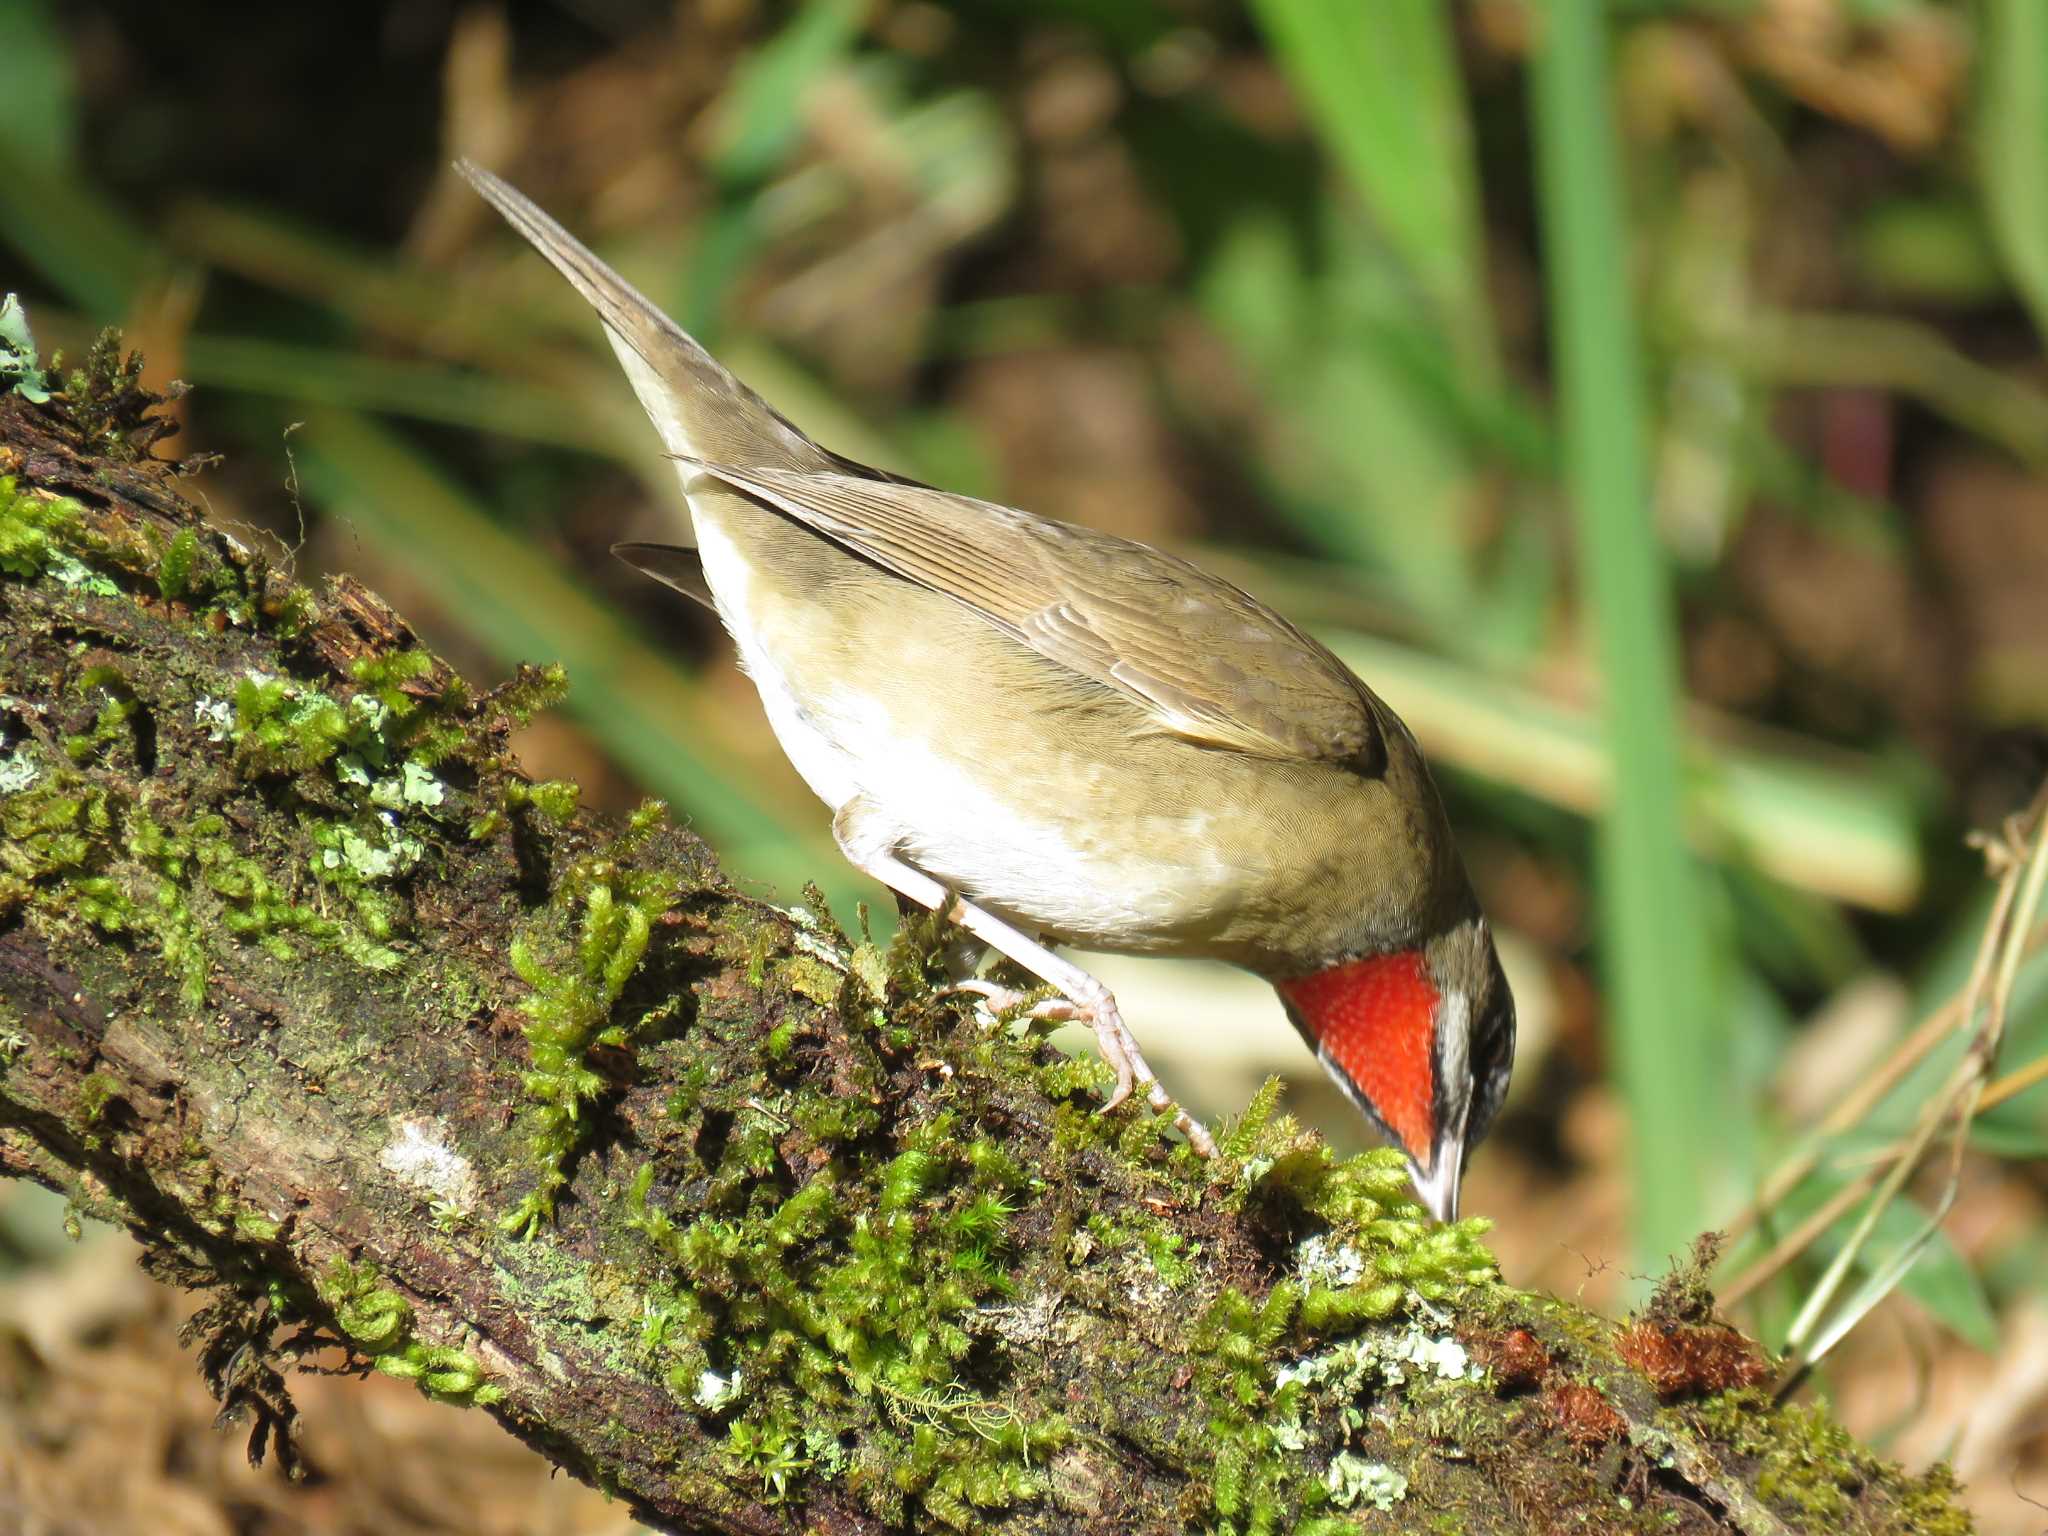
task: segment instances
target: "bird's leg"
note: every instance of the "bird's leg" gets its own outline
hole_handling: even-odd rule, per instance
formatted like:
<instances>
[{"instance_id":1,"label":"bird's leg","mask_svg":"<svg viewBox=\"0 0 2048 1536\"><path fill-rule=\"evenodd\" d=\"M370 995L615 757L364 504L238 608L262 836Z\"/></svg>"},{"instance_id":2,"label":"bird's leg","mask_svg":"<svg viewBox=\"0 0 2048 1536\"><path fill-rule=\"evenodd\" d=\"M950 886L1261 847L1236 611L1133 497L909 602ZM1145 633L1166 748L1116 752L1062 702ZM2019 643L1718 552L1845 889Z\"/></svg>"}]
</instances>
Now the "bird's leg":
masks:
<instances>
[{"instance_id":1,"label":"bird's leg","mask_svg":"<svg viewBox=\"0 0 2048 1536\"><path fill-rule=\"evenodd\" d=\"M1105 989L1099 1002L1085 1003L1063 995L1031 1002L1032 993L973 976L940 989L941 995L970 993L983 997L992 1013L999 1014L1023 1007L1031 1019L1088 1022L1095 1028L1100 1051L1117 1072L1117 1088L1102 1107L1108 1112L1126 1100L1139 1080L1148 1084L1148 1103L1155 1092L1164 1095L1125 1026L1112 996Z\"/></svg>"},{"instance_id":2,"label":"bird's leg","mask_svg":"<svg viewBox=\"0 0 2048 1536\"><path fill-rule=\"evenodd\" d=\"M1124 1021L1108 988L1087 972L1063 960L1017 928L970 901L952 894L937 880L890 853L856 845L854 839L841 838L842 849L863 872L928 909L939 912L1065 995L1034 1007L1034 1015L1084 1020L1093 1026L1101 1053L1117 1073L1117 1088L1102 1108L1107 1111L1123 1103L1137 1086L1143 1086L1147 1103L1156 1111L1174 1113L1174 1123L1200 1155L1215 1156L1215 1143L1205 1127L1173 1102L1147 1062ZM992 983L962 982L947 990L978 992L1000 1007L1022 998Z\"/></svg>"},{"instance_id":3,"label":"bird's leg","mask_svg":"<svg viewBox=\"0 0 2048 1536\"><path fill-rule=\"evenodd\" d=\"M955 925L936 958L941 969L956 983L974 976L988 949L987 944L969 932ZM908 920L934 910L924 906L893 888L891 892L900 920ZM949 994L957 989L951 984L939 989L940 996Z\"/></svg>"}]
</instances>

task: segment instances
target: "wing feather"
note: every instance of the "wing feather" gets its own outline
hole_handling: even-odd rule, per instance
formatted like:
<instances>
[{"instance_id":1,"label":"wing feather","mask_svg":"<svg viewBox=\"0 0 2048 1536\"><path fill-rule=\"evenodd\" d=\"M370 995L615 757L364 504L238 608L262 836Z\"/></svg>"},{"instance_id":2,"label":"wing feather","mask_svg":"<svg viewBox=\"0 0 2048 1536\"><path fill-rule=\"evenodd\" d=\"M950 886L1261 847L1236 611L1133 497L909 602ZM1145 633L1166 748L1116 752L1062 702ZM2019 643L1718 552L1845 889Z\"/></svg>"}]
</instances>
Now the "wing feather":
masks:
<instances>
[{"instance_id":1,"label":"wing feather","mask_svg":"<svg viewBox=\"0 0 2048 1536\"><path fill-rule=\"evenodd\" d=\"M1045 657L1123 693L1149 709L1162 729L1206 745L1267 757L1333 761L1375 773L1385 757L1378 700L1331 653L1247 593L1185 561L1140 543L917 484L844 473L797 471L688 461L694 470L743 491L887 570L956 599Z\"/></svg>"}]
</instances>

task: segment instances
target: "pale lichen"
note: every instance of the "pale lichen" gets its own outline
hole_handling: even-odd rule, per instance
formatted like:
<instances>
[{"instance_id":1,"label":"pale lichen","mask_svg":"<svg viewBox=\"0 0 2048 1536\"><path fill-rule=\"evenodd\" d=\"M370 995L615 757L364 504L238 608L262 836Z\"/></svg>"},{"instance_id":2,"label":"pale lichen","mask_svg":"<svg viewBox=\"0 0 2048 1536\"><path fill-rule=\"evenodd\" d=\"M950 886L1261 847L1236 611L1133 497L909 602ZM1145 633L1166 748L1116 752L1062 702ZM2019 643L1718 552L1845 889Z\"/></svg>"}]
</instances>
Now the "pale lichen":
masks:
<instances>
[{"instance_id":1,"label":"pale lichen","mask_svg":"<svg viewBox=\"0 0 2048 1536\"><path fill-rule=\"evenodd\" d=\"M393 1135L380 1152L377 1161L395 1176L439 1207L461 1212L473 1211L479 1199L478 1181L472 1162L446 1143L444 1128L425 1120L408 1117L393 1121Z\"/></svg>"}]
</instances>

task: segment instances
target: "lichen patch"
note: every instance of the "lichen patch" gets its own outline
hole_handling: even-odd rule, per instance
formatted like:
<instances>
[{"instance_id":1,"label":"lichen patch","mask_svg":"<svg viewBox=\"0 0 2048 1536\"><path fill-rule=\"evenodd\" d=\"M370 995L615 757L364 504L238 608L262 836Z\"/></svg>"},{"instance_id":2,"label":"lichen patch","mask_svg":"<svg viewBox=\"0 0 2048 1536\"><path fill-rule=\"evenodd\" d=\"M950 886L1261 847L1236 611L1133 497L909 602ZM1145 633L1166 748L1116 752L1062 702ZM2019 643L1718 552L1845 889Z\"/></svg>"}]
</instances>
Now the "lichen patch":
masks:
<instances>
[{"instance_id":1,"label":"lichen patch","mask_svg":"<svg viewBox=\"0 0 2048 1536\"><path fill-rule=\"evenodd\" d=\"M437 1204L466 1212L473 1208L478 1198L478 1183L471 1162L441 1141L439 1129L433 1122L419 1119L398 1119L393 1122L393 1136L378 1156L380 1164L395 1176Z\"/></svg>"}]
</instances>

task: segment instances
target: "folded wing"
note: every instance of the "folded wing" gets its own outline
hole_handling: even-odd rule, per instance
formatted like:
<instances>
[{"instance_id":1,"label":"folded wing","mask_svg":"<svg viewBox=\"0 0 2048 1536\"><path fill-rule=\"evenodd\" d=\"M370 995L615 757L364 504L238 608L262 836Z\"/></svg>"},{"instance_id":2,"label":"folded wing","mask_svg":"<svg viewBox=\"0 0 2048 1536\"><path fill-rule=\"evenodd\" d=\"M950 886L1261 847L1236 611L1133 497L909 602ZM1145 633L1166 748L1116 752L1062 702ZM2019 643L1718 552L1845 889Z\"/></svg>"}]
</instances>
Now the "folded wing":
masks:
<instances>
[{"instance_id":1,"label":"folded wing","mask_svg":"<svg viewBox=\"0 0 2048 1536\"><path fill-rule=\"evenodd\" d=\"M952 597L1044 656L1123 693L1147 707L1163 729L1202 744L1266 757L1330 761L1372 774L1384 760L1380 705L1347 668L1319 644L1240 589L1174 556L1130 540L916 484L831 472L796 471L696 461L693 469L737 488L897 575Z\"/></svg>"}]
</instances>

